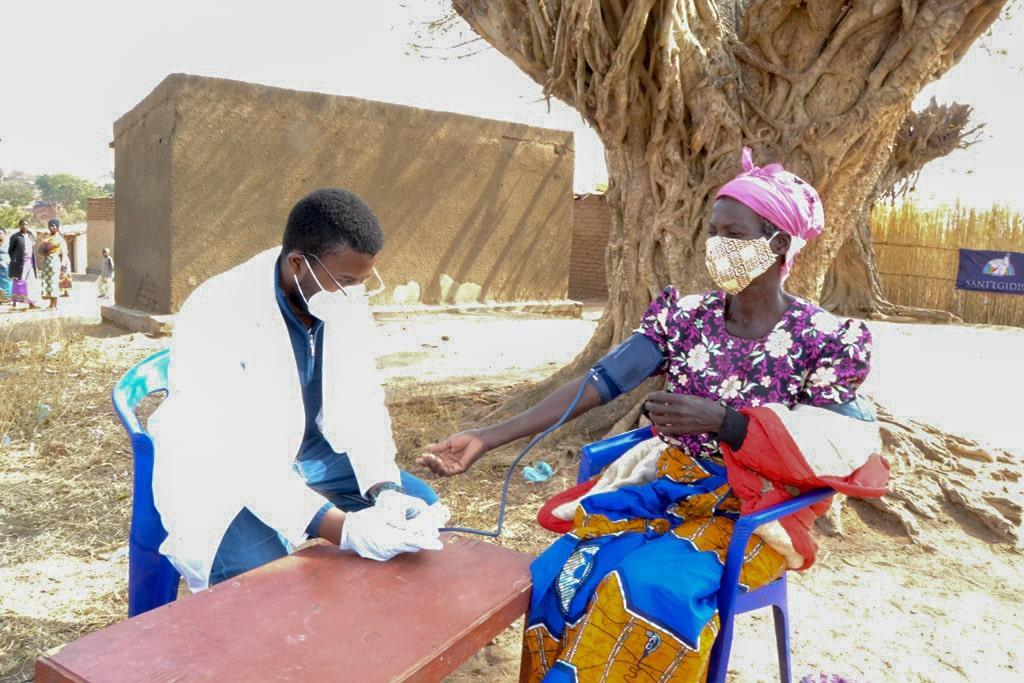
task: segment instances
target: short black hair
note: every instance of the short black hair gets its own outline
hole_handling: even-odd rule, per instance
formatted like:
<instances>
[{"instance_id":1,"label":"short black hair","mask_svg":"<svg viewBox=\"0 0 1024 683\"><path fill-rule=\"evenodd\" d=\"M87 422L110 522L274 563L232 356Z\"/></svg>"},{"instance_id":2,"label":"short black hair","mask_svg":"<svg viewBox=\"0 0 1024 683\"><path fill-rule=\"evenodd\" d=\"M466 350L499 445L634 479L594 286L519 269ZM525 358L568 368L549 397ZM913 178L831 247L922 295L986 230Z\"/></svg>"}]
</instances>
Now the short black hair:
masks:
<instances>
[{"instance_id":1,"label":"short black hair","mask_svg":"<svg viewBox=\"0 0 1024 683\"><path fill-rule=\"evenodd\" d=\"M296 203L289 215L283 237L283 250L285 254L295 251L321 256L342 247L348 247L362 254L375 255L382 249L384 240L379 221L368 205L352 192L339 188L325 188L314 191Z\"/></svg>"},{"instance_id":2,"label":"short black hair","mask_svg":"<svg viewBox=\"0 0 1024 683\"><path fill-rule=\"evenodd\" d=\"M25 225L27 226L28 222L27 219L20 219L18 222L18 227L22 227L20 226Z\"/></svg>"}]
</instances>

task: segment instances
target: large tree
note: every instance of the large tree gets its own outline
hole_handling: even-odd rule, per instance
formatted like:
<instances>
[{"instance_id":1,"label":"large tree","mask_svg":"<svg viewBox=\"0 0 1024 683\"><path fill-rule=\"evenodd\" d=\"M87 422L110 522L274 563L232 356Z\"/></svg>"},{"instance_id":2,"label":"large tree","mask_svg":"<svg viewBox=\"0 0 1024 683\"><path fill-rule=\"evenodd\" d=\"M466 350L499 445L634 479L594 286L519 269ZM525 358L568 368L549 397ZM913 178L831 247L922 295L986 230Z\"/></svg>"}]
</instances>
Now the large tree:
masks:
<instances>
[{"instance_id":1,"label":"large tree","mask_svg":"<svg viewBox=\"0 0 1024 683\"><path fill-rule=\"evenodd\" d=\"M30 183L24 181L11 179L0 182L0 202L14 208L19 208L24 206L30 202L35 198L36 191L34 186Z\"/></svg>"},{"instance_id":2,"label":"large tree","mask_svg":"<svg viewBox=\"0 0 1024 683\"><path fill-rule=\"evenodd\" d=\"M779 161L814 184L823 196L827 219L827 230L805 250L788 285L793 292L818 299L833 261L873 201L896 135L920 89L952 67L998 16L1006 0L816 0L804 3L796 0L452 0L455 9L479 35L545 88L545 93L572 105L599 135L606 149L612 229L606 257L610 299L593 338L578 360L551 379L556 383L581 370L630 333L647 304L668 282L691 292L710 286L703 263L703 226L714 191L738 171L741 147L752 146L757 164ZM515 411L535 397L528 392L507 406Z\"/></svg>"},{"instance_id":3,"label":"large tree","mask_svg":"<svg viewBox=\"0 0 1024 683\"><path fill-rule=\"evenodd\" d=\"M75 209L84 210L86 206L86 200L90 197L101 197L110 195L107 191L88 179L66 173L41 175L37 177L35 183L44 199L54 203L62 210L71 211Z\"/></svg>"}]
</instances>

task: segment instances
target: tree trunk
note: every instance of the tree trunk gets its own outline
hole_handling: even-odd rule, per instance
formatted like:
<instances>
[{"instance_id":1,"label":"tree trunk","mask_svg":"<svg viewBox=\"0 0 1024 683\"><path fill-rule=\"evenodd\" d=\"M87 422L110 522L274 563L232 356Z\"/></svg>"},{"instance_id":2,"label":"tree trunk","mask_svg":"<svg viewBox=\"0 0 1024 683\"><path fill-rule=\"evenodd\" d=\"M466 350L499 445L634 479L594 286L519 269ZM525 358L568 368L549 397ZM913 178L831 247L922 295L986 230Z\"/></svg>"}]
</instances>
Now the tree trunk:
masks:
<instances>
[{"instance_id":1,"label":"tree trunk","mask_svg":"<svg viewBox=\"0 0 1024 683\"><path fill-rule=\"evenodd\" d=\"M820 302L824 308L843 315L868 319L909 322L920 321L939 323L959 322L959 318L950 312L924 308L899 306L889 301L885 295L873 249L868 208L862 215L854 232L841 247L827 275Z\"/></svg>"},{"instance_id":2,"label":"tree trunk","mask_svg":"<svg viewBox=\"0 0 1024 683\"><path fill-rule=\"evenodd\" d=\"M885 169L876 184L869 203L863 209L856 228L846 239L830 267L821 296L822 307L849 316L889 320L918 320L949 323L960 319L948 312L922 308L897 306L886 298L873 251L870 223L871 211L877 199L901 197L911 190L922 168L931 161L972 145L983 125L968 128L972 107L962 104L938 105L934 98L924 110L910 113L900 127Z\"/></svg>"}]
</instances>

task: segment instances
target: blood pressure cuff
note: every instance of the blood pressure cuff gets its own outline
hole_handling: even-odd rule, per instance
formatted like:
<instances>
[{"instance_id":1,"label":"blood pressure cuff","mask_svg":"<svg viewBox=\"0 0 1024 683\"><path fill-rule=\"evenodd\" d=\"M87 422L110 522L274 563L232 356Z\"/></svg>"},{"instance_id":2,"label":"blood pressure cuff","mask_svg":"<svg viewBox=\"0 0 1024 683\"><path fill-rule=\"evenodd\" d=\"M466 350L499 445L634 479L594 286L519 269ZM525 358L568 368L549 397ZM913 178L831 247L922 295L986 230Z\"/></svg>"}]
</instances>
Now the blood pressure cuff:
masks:
<instances>
[{"instance_id":1,"label":"blood pressure cuff","mask_svg":"<svg viewBox=\"0 0 1024 683\"><path fill-rule=\"evenodd\" d=\"M604 404L623 394L634 389L661 367L665 359L657 344L647 336L635 333L606 355L594 367L595 385Z\"/></svg>"}]
</instances>

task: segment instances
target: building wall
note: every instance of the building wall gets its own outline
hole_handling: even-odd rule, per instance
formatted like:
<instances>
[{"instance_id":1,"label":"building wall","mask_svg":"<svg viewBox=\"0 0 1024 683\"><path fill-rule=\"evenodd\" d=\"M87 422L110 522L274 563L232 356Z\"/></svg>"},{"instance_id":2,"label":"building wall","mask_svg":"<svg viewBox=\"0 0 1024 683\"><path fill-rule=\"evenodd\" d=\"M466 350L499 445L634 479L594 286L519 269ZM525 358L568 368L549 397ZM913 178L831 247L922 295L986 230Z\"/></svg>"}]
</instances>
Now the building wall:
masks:
<instances>
[{"instance_id":1,"label":"building wall","mask_svg":"<svg viewBox=\"0 0 1024 683\"><path fill-rule=\"evenodd\" d=\"M570 267L569 292L570 298L582 301L606 299L608 294L605 257L610 231L610 212L604 195L584 195L573 199L573 228Z\"/></svg>"},{"instance_id":2,"label":"building wall","mask_svg":"<svg viewBox=\"0 0 1024 683\"><path fill-rule=\"evenodd\" d=\"M115 302L120 305L152 312L166 312L171 310L171 257L172 239L171 144L177 117L166 80L131 111L115 123L115 183L117 199L117 221L122 229L115 230L114 255L116 265Z\"/></svg>"},{"instance_id":3,"label":"building wall","mask_svg":"<svg viewBox=\"0 0 1024 683\"><path fill-rule=\"evenodd\" d=\"M86 232L82 232L74 235L66 235L65 239L67 247L70 264L70 272L75 273L82 273L86 272L85 264L87 259L88 239Z\"/></svg>"},{"instance_id":4,"label":"building wall","mask_svg":"<svg viewBox=\"0 0 1024 683\"><path fill-rule=\"evenodd\" d=\"M167 77L142 103L115 123L118 276L117 303L158 313L175 312L196 285L265 249L279 244L289 209L305 194L320 187L341 186L356 192L375 210L384 228L387 241L379 262L392 302L436 303L450 299L510 301L563 299L567 296L571 230L573 153L571 133L356 99L177 74Z\"/></svg>"},{"instance_id":5,"label":"building wall","mask_svg":"<svg viewBox=\"0 0 1024 683\"><path fill-rule=\"evenodd\" d=\"M92 273L99 273L102 259L102 248L109 247L113 253L115 234L115 206L113 198L88 198L87 203L87 228L88 240L87 269L82 269Z\"/></svg>"}]
</instances>

